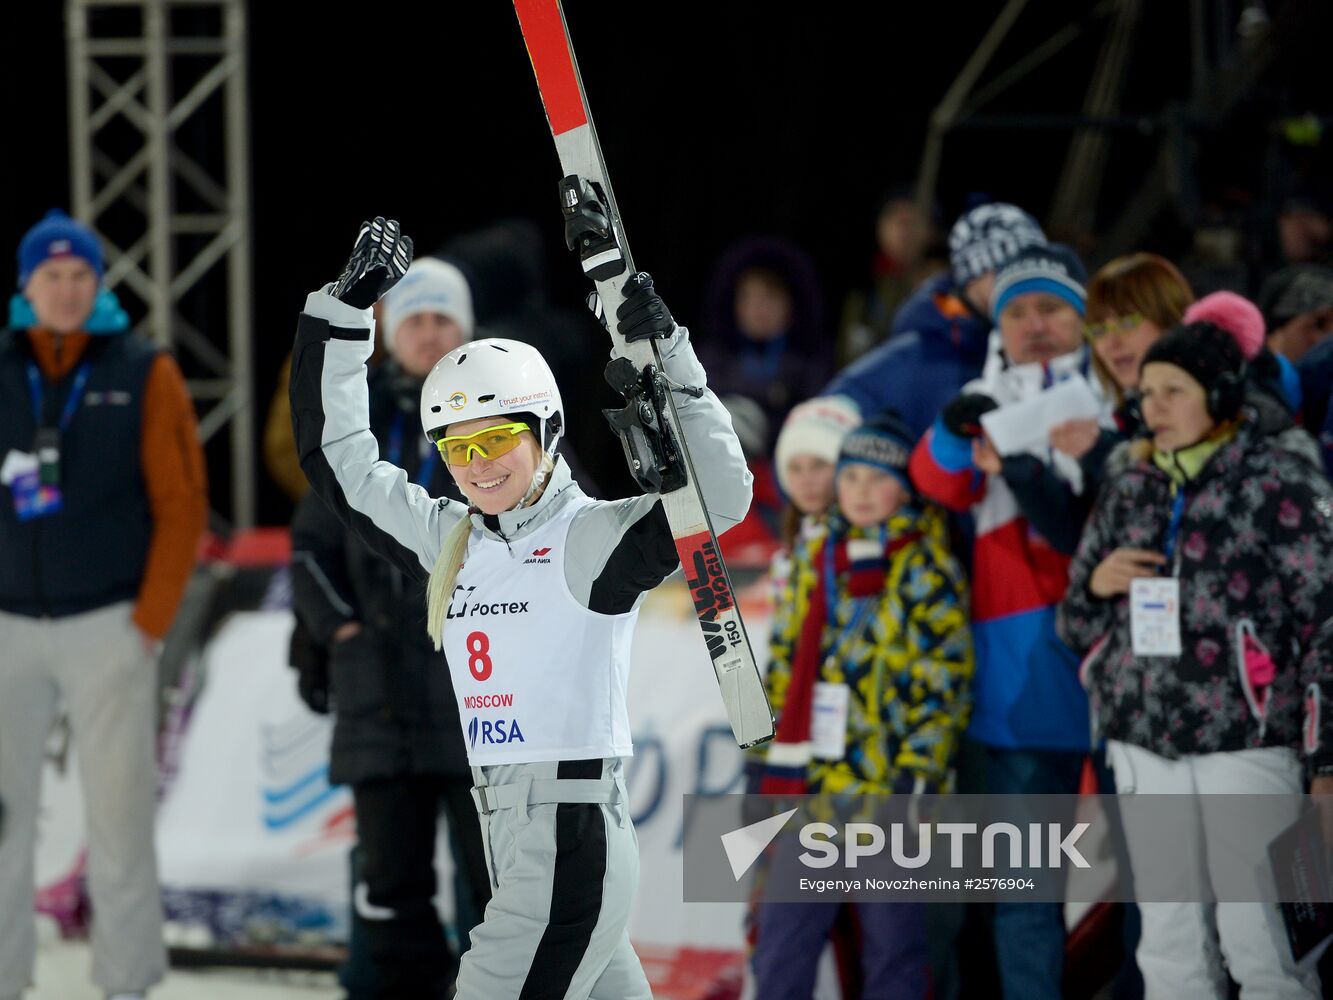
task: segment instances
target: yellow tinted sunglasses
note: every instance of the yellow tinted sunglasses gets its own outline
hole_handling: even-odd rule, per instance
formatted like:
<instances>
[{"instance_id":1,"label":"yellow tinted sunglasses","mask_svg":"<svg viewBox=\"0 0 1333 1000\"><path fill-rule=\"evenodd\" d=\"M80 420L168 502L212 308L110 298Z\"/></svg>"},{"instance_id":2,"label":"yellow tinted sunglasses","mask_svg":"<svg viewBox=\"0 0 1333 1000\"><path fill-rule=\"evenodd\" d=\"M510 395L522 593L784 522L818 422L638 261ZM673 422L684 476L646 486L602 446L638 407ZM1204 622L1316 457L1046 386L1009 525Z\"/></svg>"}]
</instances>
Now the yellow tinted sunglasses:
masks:
<instances>
[{"instance_id":1,"label":"yellow tinted sunglasses","mask_svg":"<svg viewBox=\"0 0 1333 1000\"><path fill-rule=\"evenodd\" d=\"M1112 332L1121 335L1131 332L1145 321L1145 317L1138 312L1112 318L1099 323L1085 324L1085 333L1089 340L1097 340Z\"/></svg>"},{"instance_id":2,"label":"yellow tinted sunglasses","mask_svg":"<svg viewBox=\"0 0 1333 1000\"><path fill-rule=\"evenodd\" d=\"M525 423L511 422L488 427L469 435L444 436L436 440L436 447L448 465L463 466L468 465L474 452L487 460L495 459L516 449L521 441L519 434L532 429Z\"/></svg>"}]
</instances>

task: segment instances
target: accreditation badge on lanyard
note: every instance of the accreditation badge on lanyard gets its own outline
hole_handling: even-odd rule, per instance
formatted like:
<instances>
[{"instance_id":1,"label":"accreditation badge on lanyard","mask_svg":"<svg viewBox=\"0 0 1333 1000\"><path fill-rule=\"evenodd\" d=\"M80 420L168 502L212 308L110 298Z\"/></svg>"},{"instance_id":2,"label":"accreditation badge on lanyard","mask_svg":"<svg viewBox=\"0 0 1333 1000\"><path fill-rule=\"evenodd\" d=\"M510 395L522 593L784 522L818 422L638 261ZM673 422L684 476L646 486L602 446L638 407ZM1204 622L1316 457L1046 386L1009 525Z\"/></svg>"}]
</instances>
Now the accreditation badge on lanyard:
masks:
<instances>
[{"instance_id":1,"label":"accreditation badge on lanyard","mask_svg":"<svg viewBox=\"0 0 1333 1000\"><path fill-rule=\"evenodd\" d=\"M1131 581L1130 599L1132 652L1136 656L1162 656L1177 657L1182 654L1180 580L1174 576L1135 579ZM1185 496L1182 488L1175 497L1165 547L1165 552L1169 565L1174 556L1185 505Z\"/></svg>"},{"instance_id":2,"label":"accreditation badge on lanyard","mask_svg":"<svg viewBox=\"0 0 1333 1000\"><path fill-rule=\"evenodd\" d=\"M20 521L27 521L57 513L64 507L61 487L61 439L80 403L90 375L90 366L86 361L77 370L57 426L44 425L43 391L41 376L36 364L29 361L27 372L36 428L32 452L35 462L18 474L9 482L16 515Z\"/></svg>"},{"instance_id":3,"label":"accreditation badge on lanyard","mask_svg":"<svg viewBox=\"0 0 1333 1000\"><path fill-rule=\"evenodd\" d=\"M813 758L825 760L841 760L845 754L850 700L850 688L844 683L815 682L813 692L810 737L810 751Z\"/></svg>"},{"instance_id":4,"label":"accreditation badge on lanyard","mask_svg":"<svg viewBox=\"0 0 1333 1000\"><path fill-rule=\"evenodd\" d=\"M842 760L846 752L851 690L847 683L818 681L814 684L812 693L810 735L810 750L812 758L830 761ZM859 637L877 601L872 595L858 600L850 621L841 634L830 656L836 660L846 656L847 646ZM833 546L831 541L825 545L824 583L828 609L836 606L837 594L834 567ZM884 552L886 532L881 526L879 541L856 540L873 552Z\"/></svg>"},{"instance_id":5,"label":"accreditation badge on lanyard","mask_svg":"<svg viewBox=\"0 0 1333 1000\"><path fill-rule=\"evenodd\" d=\"M1130 593L1132 650L1135 656L1180 656L1182 652L1180 620L1180 601L1179 580L1174 578L1141 578L1132 580Z\"/></svg>"}]
</instances>

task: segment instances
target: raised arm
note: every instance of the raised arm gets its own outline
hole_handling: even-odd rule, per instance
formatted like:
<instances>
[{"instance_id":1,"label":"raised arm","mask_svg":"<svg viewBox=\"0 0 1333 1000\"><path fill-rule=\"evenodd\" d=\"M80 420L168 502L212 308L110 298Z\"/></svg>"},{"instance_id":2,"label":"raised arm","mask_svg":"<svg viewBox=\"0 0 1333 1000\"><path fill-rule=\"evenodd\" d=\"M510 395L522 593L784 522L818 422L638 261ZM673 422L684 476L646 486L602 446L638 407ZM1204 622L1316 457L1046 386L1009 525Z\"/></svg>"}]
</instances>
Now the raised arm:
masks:
<instances>
[{"instance_id":1,"label":"raised arm","mask_svg":"<svg viewBox=\"0 0 1333 1000\"><path fill-rule=\"evenodd\" d=\"M1076 550L1095 498L1095 491L1085 488L1083 494L1075 494L1071 485L1058 476L1050 464L1031 454L1019 454L1002 457L1003 477L1027 521L1054 549L1064 555L1072 556Z\"/></svg>"},{"instance_id":2,"label":"raised arm","mask_svg":"<svg viewBox=\"0 0 1333 1000\"><path fill-rule=\"evenodd\" d=\"M719 535L745 517L752 495L752 478L726 408L707 387L705 373L690 344L688 331L675 323L646 274L632 278L633 286L617 318L619 332L629 340L658 337L664 372L676 383L705 390L699 397L679 390L672 393L692 465L714 528ZM631 608L643 592L657 585L678 566L678 560L669 525L657 495L651 494L591 508L573 524L565 572L573 594L594 611L618 614Z\"/></svg>"},{"instance_id":3,"label":"raised arm","mask_svg":"<svg viewBox=\"0 0 1333 1000\"><path fill-rule=\"evenodd\" d=\"M980 419L983 414L996 408L996 403L988 395L966 389L948 403L913 451L908 470L913 482L923 494L950 510L964 512L985 497L987 486L985 475L973 461L973 444L982 434Z\"/></svg>"},{"instance_id":4,"label":"raised arm","mask_svg":"<svg viewBox=\"0 0 1333 1000\"><path fill-rule=\"evenodd\" d=\"M379 447L369 427L366 363L373 350L373 321L370 306L402 277L411 261L411 240L400 234L397 222L378 219L363 226L352 254L339 281L309 295L299 321L293 352L290 390L293 425L301 466L312 486L331 511L381 555L415 578L426 578L450 526L466 514L466 506L455 501L431 498L424 489L410 482L404 470L378 459Z\"/></svg>"}]
</instances>

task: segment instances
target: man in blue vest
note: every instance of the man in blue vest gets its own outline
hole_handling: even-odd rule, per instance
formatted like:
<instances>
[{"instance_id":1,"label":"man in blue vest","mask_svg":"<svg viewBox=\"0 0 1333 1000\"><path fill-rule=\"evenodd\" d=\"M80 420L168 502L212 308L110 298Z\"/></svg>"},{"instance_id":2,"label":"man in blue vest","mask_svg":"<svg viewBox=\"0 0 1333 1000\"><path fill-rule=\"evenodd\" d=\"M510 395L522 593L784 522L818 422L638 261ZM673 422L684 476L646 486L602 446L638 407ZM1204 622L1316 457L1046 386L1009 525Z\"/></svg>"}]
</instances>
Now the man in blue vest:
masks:
<instances>
[{"instance_id":1,"label":"man in blue vest","mask_svg":"<svg viewBox=\"0 0 1333 1000\"><path fill-rule=\"evenodd\" d=\"M154 849L156 658L189 576L207 512L206 482L193 404L174 359L128 331L128 320L112 292L102 287L103 257L94 232L55 210L25 234L18 251L18 292L11 301L9 327L0 332L0 701L0 796L7 813L0 849L0 1000L14 1000L30 985L35 957L34 858L45 742L61 705L69 719L87 815L88 871L93 910L93 980L113 1000L140 998L165 972L161 906Z\"/></svg>"}]
</instances>

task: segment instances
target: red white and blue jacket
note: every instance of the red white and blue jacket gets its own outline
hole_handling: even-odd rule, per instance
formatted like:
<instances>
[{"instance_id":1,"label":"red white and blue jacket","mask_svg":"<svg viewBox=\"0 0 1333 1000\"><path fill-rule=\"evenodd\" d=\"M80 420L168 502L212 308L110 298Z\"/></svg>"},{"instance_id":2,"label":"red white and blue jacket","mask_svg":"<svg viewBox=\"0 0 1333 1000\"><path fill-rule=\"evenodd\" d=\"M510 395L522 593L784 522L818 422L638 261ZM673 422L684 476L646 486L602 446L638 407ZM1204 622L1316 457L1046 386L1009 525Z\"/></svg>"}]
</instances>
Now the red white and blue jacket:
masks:
<instances>
[{"instance_id":1,"label":"red white and blue jacket","mask_svg":"<svg viewBox=\"0 0 1333 1000\"><path fill-rule=\"evenodd\" d=\"M1084 750L1090 746L1089 704L1077 676L1078 658L1055 634L1055 612L1067 588L1069 559L1033 529L1003 477L985 475L972 463L971 442L952 433L938 419L913 452L909 473L920 492L953 511L973 513L976 529L972 583L973 638L976 656L970 736L986 745L1003 748ZM1027 399L1076 374L1088 375L1089 359L1085 346L1046 364L1011 365L1003 359L997 333L992 335L992 353L981 378L966 385L962 391L985 393L1002 406ZM1034 453L1077 493L1082 492L1082 475L1077 462L1045 448ZM1088 378L1094 392L1101 394L1096 378Z\"/></svg>"}]
</instances>

